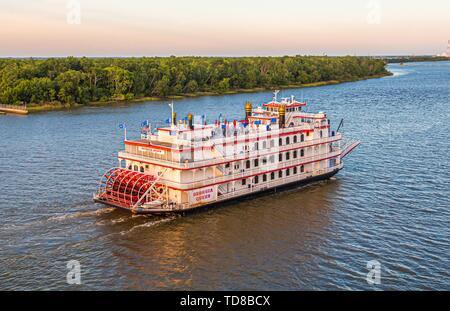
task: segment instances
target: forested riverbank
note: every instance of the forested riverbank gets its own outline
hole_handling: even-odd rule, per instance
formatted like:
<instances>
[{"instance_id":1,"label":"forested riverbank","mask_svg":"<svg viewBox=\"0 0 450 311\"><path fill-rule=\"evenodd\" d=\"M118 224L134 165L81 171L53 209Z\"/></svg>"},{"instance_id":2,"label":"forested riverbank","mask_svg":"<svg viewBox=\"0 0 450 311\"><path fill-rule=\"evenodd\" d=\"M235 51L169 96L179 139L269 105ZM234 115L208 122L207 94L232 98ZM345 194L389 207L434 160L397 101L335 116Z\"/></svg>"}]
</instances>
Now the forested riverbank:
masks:
<instances>
[{"instance_id":1,"label":"forested riverbank","mask_svg":"<svg viewBox=\"0 0 450 311\"><path fill-rule=\"evenodd\" d=\"M402 63L421 62L434 62L445 61L449 61L449 57L439 56L387 56L382 59L388 63Z\"/></svg>"},{"instance_id":2,"label":"forested riverbank","mask_svg":"<svg viewBox=\"0 0 450 311\"><path fill-rule=\"evenodd\" d=\"M246 57L232 58L210 57L191 57L93 58L77 58L73 57L41 59L0 59L0 103L16 105L27 104L35 110L77 106L89 104L107 104L111 102L146 100L172 97L195 96L255 91L267 89L322 85L384 76L389 74L385 67L385 61L361 57L349 57L285 56L287 57Z\"/></svg>"}]
</instances>

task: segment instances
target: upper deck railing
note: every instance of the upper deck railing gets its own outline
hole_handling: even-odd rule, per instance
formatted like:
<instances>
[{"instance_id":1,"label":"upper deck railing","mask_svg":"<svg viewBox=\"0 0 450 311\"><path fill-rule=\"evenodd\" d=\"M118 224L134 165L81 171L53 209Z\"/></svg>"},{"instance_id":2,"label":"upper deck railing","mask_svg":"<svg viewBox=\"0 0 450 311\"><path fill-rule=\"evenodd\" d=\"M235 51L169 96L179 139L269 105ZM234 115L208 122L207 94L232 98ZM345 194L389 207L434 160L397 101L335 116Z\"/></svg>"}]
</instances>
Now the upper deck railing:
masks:
<instances>
[{"instance_id":1,"label":"upper deck railing","mask_svg":"<svg viewBox=\"0 0 450 311\"><path fill-rule=\"evenodd\" d=\"M118 156L121 159L130 159L146 163L150 161L154 164L178 169L190 169L215 165L218 165L241 160L248 159L265 157L278 152L284 152L293 149L299 149L313 146L319 144L323 144L337 142L342 139L342 133L338 133L334 136L312 140L307 140L303 142L292 143L288 145L279 146L275 146L271 148L250 151L229 155L224 155L221 150L215 149L219 154L218 156L212 159L196 160L193 162L170 161L151 157L144 155L138 148L136 153L132 153L121 151Z\"/></svg>"},{"instance_id":2,"label":"upper deck railing","mask_svg":"<svg viewBox=\"0 0 450 311\"><path fill-rule=\"evenodd\" d=\"M267 137L273 137L292 132L303 131L311 131L321 124L317 122L315 123L303 123L300 125L292 127L267 129L266 126L252 127L246 127L248 128L241 127L236 129L232 127L225 129L225 135L223 135L222 129L218 128L208 129L199 131L204 131L206 135L199 134L195 134L187 132L186 136L192 136L184 139L183 134L179 134L175 137L171 138L152 135L150 140L157 142L172 143L176 149L181 146L185 148L195 148L204 146L209 142L212 144L222 144L233 143L236 139L240 140L242 139L251 140L259 138L259 139ZM213 135L207 134L212 132L210 131L213 130Z\"/></svg>"}]
</instances>

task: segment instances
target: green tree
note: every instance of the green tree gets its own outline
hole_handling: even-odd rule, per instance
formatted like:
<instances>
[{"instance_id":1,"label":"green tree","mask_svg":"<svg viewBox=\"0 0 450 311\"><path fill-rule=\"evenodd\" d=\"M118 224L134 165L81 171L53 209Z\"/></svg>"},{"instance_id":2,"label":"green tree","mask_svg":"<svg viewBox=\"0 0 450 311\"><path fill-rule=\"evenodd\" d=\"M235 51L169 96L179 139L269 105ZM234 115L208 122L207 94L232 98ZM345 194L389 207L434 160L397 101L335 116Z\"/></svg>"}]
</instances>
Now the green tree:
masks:
<instances>
[{"instance_id":1,"label":"green tree","mask_svg":"<svg viewBox=\"0 0 450 311\"><path fill-rule=\"evenodd\" d=\"M218 83L218 91L223 93L228 91L230 87L230 78L224 78L223 80Z\"/></svg>"},{"instance_id":2,"label":"green tree","mask_svg":"<svg viewBox=\"0 0 450 311\"><path fill-rule=\"evenodd\" d=\"M86 87L84 86L85 74L75 70L69 70L62 73L57 76L56 81L58 89L58 93L57 98L63 103L73 104L76 103L84 103L88 100L85 98L86 92Z\"/></svg>"},{"instance_id":3,"label":"green tree","mask_svg":"<svg viewBox=\"0 0 450 311\"><path fill-rule=\"evenodd\" d=\"M387 73L385 61L364 57L283 56L285 57L246 57L234 58L212 57L175 57L161 58L157 57L127 58L77 58L73 57L41 59L0 59L0 103L39 103L57 101L71 104L75 103L84 104L91 101L126 100L142 96L158 96L162 97L207 91L226 92L230 90L249 89L257 87L276 88L294 84L301 84L331 80L348 81Z\"/></svg>"},{"instance_id":4,"label":"green tree","mask_svg":"<svg viewBox=\"0 0 450 311\"><path fill-rule=\"evenodd\" d=\"M109 83L109 89L114 99L124 99L125 95L130 92L132 85L132 77L131 73L127 70L116 66L112 66L104 69L106 70Z\"/></svg>"}]
</instances>

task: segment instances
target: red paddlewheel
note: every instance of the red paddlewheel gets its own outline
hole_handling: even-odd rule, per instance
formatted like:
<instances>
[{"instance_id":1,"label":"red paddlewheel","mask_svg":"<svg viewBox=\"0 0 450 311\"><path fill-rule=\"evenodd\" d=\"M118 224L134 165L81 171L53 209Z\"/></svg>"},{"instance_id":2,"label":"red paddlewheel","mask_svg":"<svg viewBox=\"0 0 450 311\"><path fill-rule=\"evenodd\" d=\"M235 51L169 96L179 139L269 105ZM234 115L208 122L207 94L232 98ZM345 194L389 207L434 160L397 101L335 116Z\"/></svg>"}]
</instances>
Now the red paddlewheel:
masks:
<instances>
[{"instance_id":1,"label":"red paddlewheel","mask_svg":"<svg viewBox=\"0 0 450 311\"><path fill-rule=\"evenodd\" d=\"M122 168L113 168L105 173L102 178L98 191L98 199L104 201L106 203L126 208L132 208L140 200L140 203L144 203L152 201L156 199L156 190L159 186L155 184L155 177L151 175ZM154 190L147 192L153 185ZM145 198L141 199L145 195Z\"/></svg>"}]
</instances>

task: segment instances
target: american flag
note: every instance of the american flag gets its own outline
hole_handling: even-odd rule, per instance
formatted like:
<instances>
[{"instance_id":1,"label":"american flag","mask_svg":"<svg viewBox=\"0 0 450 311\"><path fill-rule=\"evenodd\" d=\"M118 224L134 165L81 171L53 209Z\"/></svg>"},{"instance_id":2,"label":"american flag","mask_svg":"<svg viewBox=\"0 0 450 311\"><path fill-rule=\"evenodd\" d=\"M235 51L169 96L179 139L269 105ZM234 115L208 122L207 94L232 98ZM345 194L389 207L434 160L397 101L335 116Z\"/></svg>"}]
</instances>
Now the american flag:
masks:
<instances>
[{"instance_id":1,"label":"american flag","mask_svg":"<svg viewBox=\"0 0 450 311\"><path fill-rule=\"evenodd\" d=\"M149 121L147 120L141 123L141 132L143 133L147 133L151 130L150 129Z\"/></svg>"}]
</instances>

